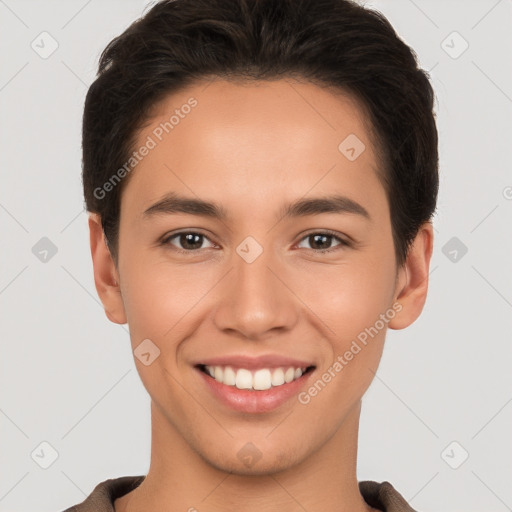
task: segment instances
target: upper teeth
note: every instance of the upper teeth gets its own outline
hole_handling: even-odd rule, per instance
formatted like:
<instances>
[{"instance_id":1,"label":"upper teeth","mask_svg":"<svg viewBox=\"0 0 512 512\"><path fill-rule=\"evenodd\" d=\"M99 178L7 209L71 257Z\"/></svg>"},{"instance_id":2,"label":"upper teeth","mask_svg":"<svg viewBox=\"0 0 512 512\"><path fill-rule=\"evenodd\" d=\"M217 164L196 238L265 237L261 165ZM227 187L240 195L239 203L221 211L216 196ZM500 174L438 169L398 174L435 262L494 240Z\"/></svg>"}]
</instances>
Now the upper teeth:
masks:
<instances>
[{"instance_id":1,"label":"upper teeth","mask_svg":"<svg viewBox=\"0 0 512 512\"><path fill-rule=\"evenodd\" d=\"M235 386L239 389L265 390L288 383L300 377L305 372L306 368L294 368L294 367L270 369L266 368L257 370L253 372L247 369L241 368L236 370L229 366L205 366L206 371L217 381L226 385Z\"/></svg>"}]
</instances>

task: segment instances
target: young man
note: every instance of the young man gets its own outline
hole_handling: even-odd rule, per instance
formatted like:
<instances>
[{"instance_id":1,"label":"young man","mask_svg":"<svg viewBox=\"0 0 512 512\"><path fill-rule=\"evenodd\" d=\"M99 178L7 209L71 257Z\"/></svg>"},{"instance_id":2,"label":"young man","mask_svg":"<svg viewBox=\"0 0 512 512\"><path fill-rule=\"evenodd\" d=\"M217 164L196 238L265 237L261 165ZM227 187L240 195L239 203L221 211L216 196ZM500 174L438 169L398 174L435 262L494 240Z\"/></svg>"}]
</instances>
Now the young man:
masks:
<instances>
[{"instance_id":1,"label":"young man","mask_svg":"<svg viewBox=\"0 0 512 512\"><path fill-rule=\"evenodd\" d=\"M378 368L387 329L404 329L418 318L425 303L433 238L431 218L435 210L438 185L437 134L433 112L433 92L425 72L419 70L413 53L398 37L384 17L347 0L180 0L160 2L109 44L101 57L98 77L87 94L83 127L83 178L96 287L109 320L128 324L138 373L151 398L152 437L151 464L147 475L119 477L100 483L83 503L67 510L78 512L206 511L359 512L374 510L393 512L413 510L391 483L356 482L358 428L362 398Z\"/></svg>"}]
</instances>

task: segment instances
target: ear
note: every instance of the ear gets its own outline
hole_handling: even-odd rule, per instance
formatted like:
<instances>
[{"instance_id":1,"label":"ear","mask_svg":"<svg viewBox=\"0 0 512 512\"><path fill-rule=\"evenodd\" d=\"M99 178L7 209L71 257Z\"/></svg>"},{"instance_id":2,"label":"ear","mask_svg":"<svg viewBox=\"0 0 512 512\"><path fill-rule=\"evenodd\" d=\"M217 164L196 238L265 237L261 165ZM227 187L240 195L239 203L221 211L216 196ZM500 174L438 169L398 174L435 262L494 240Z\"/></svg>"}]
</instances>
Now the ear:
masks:
<instances>
[{"instance_id":1,"label":"ear","mask_svg":"<svg viewBox=\"0 0 512 512\"><path fill-rule=\"evenodd\" d=\"M127 323L125 311L119 284L120 281L117 269L107 245L102 226L100 216L94 213L90 213L89 218L90 243L94 272L94 279L97 292L104 307L107 318L114 323L123 324Z\"/></svg>"},{"instance_id":2,"label":"ear","mask_svg":"<svg viewBox=\"0 0 512 512\"><path fill-rule=\"evenodd\" d=\"M393 303L398 303L402 306L398 313L387 325L392 329L402 329L412 324L420 315L423 309L426 299L428 288L429 268L433 247L433 228L431 222L426 222L420 228L409 250L405 263L398 271L397 281Z\"/></svg>"}]
</instances>

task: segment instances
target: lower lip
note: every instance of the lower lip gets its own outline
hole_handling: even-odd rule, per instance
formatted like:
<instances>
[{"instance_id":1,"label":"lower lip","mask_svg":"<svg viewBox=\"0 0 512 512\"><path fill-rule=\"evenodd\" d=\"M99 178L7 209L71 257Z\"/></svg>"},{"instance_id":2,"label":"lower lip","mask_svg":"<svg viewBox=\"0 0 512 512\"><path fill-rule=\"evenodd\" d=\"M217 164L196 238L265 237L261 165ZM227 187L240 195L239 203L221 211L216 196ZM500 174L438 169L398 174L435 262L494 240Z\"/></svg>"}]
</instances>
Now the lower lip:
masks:
<instances>
[{"instance_id":1,"label":"lower lip","mask_svg":"<svg viewBox=\"0 0 512 512\"><path fill-rule=\"evenodd\" d=\"M314 370L310 370L299 378L291 382L265 390L257 391L255 390L239 389L235 386L230 386L220 383L198 368L196 368L206 384L216 397L222 402L231 408L241 412L252 413L262 413L269 412L276 409L298 393L306 384Z\"/></svg>"}]
</instances>

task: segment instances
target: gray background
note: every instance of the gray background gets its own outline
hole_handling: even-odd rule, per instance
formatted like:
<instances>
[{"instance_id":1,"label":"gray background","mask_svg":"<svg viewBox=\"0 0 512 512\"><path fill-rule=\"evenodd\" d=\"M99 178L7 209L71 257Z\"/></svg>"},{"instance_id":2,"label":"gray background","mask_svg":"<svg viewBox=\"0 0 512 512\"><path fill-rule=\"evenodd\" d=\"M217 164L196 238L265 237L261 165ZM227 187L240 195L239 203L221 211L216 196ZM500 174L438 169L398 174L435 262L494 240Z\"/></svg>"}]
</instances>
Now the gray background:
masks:
<instances>
[{"instance_id":1,"label":"gray background","mask_svg":"<svg viewBox=\"0 0 512 512\"><path fill-rule=\"evenodd\" d=\"M0 224L1 228L0 303L0 450L0 511L58 511L82 501L99 481L120 476L145 474L149 466L150 435L149 400L136 372L126 327L108 322L94 287L80 179L80 133L83 102L88 85L93 81L100 50L142 13L147 1L44 1L0 0L1 64L0 68L1 152ZM364 400L360 434L358 479L388 480L420 511L512 511L512 345L512 270L511 266L512 176L510 165L512 149L512 4L510 0L437 1L433 0L392 0L365 3L382 11L405 41L417 52L422 68L430 70L437 97L441 182L429 295L423 314L409 329L389 332L380 369ZM39 54L52 49L53 39L59 47L45 59ZM40 466L51 463L54 449L59 456L46 470Z\"/></svg>"}]
</instances>

